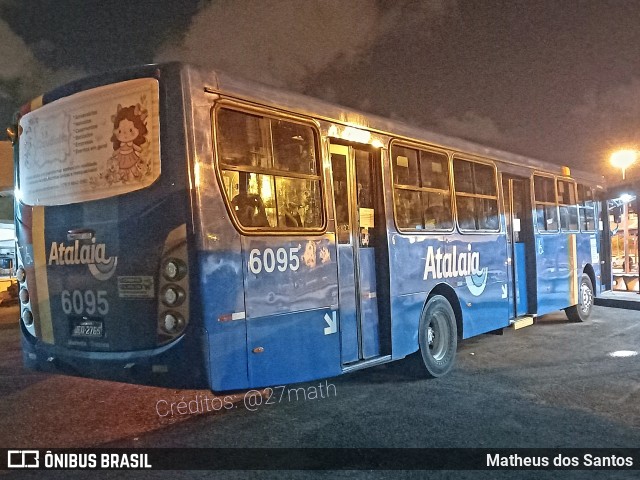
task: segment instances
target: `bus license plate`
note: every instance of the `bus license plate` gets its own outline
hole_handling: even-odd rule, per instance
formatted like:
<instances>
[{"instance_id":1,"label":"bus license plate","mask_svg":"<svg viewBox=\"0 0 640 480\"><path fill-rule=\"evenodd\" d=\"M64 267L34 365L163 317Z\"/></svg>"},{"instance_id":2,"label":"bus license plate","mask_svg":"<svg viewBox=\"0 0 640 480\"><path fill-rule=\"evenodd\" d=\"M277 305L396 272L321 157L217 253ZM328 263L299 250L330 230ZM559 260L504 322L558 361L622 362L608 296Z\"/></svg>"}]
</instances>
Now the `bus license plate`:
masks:
<instances>
[{"instance_id":1,"label":"bus license plate","mask_svg":"<svg viewBox=\"0 0 640 480\"><path fill-rule=\"evenodd\" d=\"M74 322L72 330L72 337L90 337L94 338L103 336L103 322L98 320L87 320L84 319Z\"/></svg>"}]
</instances>

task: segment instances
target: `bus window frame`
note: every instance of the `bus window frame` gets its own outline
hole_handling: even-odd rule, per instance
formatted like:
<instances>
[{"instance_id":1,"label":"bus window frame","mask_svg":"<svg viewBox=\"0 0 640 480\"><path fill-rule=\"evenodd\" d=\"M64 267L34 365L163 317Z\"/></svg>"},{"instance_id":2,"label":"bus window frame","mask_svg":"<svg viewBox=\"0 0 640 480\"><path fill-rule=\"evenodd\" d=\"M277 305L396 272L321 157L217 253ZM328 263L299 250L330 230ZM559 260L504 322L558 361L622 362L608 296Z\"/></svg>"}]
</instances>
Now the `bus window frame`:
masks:
<instances>
[{"instance_id":1,"label":"bus window frame","mask_svg":"<svg viewBox=\"0 0 640 480\"><path fill-rule=\"evenodd\" d=\"M255 104L221 96L211 107L210 113L213 156L213 167L226 210L233 225L240 234L247 236L281 236L322 235L327 232L328 221L326 185L326 180L324 175L325 153L322 146L321 126L312 118L281 110L255 105ZM218 144L218 111L226 109L250 115L265 117L276 120L282 120L310 127L314 134L314 144L316 156L316 175L287 172L288 171L258 167L225 165L220 159ZM222 175L223 165L226 171L254 173L258 175L269 175L274 178L279 177L307 180L317 180L319 184L321 216L322 220L320 226L311 228L297 227L284 228L279 226L273 227L250 227L242 225L231 207L232 199L228 197Z\"/></svg>"},{"instance_id":2,"label":"bus window frame","mask_svg":"<svg viewBox=\"0 0 640 480\"><path fill-rule=\"evenodd\" d=\"M585 184L581 182L580 183L576 182L576 198L578 209L579 232L594 233L598 231L598 202L596 199L596 189ZM583 225L581 215L581 210L588 208L593 209L593 229L583 228ZM591 191L591 201L594 205L591 207L587 207L581 203L580 198L580 186L587 190Z\"/></svg>"},{"instance_id":3,"label":"bus window frame","mask_svg":"<svg viewBox=\"0 0 640 480\"><path fill-rule=\"evenodd\" d=\"M454 232L456 223L455 210L453 199L454 194L452 186L452 168L451 153L444 149L440 149L436 147L406 140L393 138L389 144L388 149L389 166L391 177L393 216L394 226L398 232L410 234L426 234L437 235ZM444 190L428 187L417 187L395 183L395 169L392 155L394 146L412 149L418 151L418 168L420 172L420 151L443 155L447 161L448 177L447 182L449 198L449 207L451 214L451 227L447 229L435 229L434 230L405 228L398 225L398 215L396 207L396 187L401 190L407 191L433 193L439 193L444 192Z\"/></svg>"},{"instance_id":4,"label":"bus window frame","mask_svg":"<svg viewBox=\"0 0 640 480\"><path fill-rule=\"evenodd\" d=\"M568 232L575 233L580 231L579 205L577 201L577 184L576 180L570 177L562 176L556 176L556 200L558 207L558 213L559 231L564 232ZM568 228L566 229L562 227L562 223L560 211L560 207L574 207L577 217L577 227L574 229ZM561 203L559 194L558 185L559 182L563 182L568 183L573 185L575 204L569 204Z\"/></svg>"},{"instance_id":5,"label":"bus window frame","mask_svg":"<svg viewBox=\"0 0 640 480\"><path fill-rule=\"evenodd\" d=\"M531 176L531 191L534 216L534 227L536 232L540 234L551 234L549 235L557 234L561 232L560 218L558 206L558 200L556 175L544 172L534 171ZM536 198L535 183L535 178L536 176L548 178L553 181L555 203L538 201ZM555 206L557 228L553 230L540 230L538 223L538 205L551 206Z\"/></svg>"},{"instance_id":6,"label":"bus window frame","mask_svg":"<svg viewBox=\"0 0 640 480\"><path fill-rule=\"evenodd\" d=\"M498 169L496 163L487 159L474 157L473 155L467 155L460 152L456 152L451 155L450 165L451 167L450 177L452 184L452 191L455 208L455 220L458 231L463 234L488 234L493 235L503 233L501 216L504 214L501 208L501 198L498 180L499 180ZM473 163L483 164L491 167L493 171L495 193L495 197L490 195L476 194L465 192L458 193L456 187L454 168L454 163L456 159ZM497 217L498 225L497 229L463 229L460 225L459 221L457 195L468 198L474 198L495 199L497 208Z\"/></svg>"}]
</instances>

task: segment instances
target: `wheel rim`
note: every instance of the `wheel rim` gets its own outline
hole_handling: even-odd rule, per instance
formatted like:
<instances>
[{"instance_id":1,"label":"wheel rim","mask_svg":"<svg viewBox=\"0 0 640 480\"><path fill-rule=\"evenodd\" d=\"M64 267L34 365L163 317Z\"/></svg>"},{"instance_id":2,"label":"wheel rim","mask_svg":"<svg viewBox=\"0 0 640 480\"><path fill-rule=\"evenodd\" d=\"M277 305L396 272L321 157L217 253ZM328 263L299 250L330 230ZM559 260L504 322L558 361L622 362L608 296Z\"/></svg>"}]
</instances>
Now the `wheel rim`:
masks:
<instances>
[{"instance_id":1,"label":"wheel rim","mask_svg":"<svg viewBox=\"0 0 640 480\"><path fill-rule=\"evenodd\" d=\"M427 331L427 340L429 349L429 353L434 360L441 361L446 355L449 342L449 336L450 334L447 327L447 321L445 315L441 312L435 312L432 316Z\"/></svg>"},{"instance_id":2,"label":"wheel rim","mask_svg":"<svg viewBox=\"0 0 640 480\"><path fill-rule=\"evenodd\" d=\"M580 291L581 297L581 309L583 313L588 313L592 306L593 295L591 290L586 283L581 283L581 287Z\"/></svg>"}]
</instances>

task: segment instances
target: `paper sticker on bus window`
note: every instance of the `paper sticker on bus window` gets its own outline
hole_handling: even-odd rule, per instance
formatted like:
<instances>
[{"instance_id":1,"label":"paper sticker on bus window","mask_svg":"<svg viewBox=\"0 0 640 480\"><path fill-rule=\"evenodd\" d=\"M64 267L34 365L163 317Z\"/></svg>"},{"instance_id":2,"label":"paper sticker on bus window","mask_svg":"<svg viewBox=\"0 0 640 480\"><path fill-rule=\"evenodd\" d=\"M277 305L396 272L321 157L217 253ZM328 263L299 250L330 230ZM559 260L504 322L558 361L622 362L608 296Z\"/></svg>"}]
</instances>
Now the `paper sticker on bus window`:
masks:
<instances>
[{"instance_id":1,"label":"paper sticker on bus window","mask_svg":"<svg viewBox=\"0 0 640 480\"><path fill-rule=\"evenodd\" d=\"M513 231L516 232L520 232L521 230L520 218L513 218Z\"/></svg>"},{"instance_id":2,"label":"paper sticker on bus window","mask_svg":"<svg viewBox=\"0 0 640 480\"><path fill-rule=\"evenodd\" d=\"M100 199L135 191L151 185L160 175L159 98L158 81L151 78L142 78L86 90L55 101L27 114L20 119L21 134L19 140L19 194L24 202L30 205L59 205Z\"/></svg>"},{"instance_id":3,"label":"paper sticker on bus window","mask_svg":"<svg viewBox=\"0 0 640 480\"><path fill-rule=\"evenodd\" d=\"M359 210L360 222L360 226L364 228L374 228L374 209L366 208L360 208Z\"/></svg>"},{"instance_id":4,"label":"paper sticker on bus window","mask_svg":"<svg viewBox=\"0 0 640 480\"><path fill-rule=\"evenodd\" d=\"M409 164L409 161L407 157L405 156L397 156L396 159L397 166L402 167L408 168Z\"/></svg>"},{"instance_id":5,"label":"paper sticker on bus window","mask_svg":"<svg viewBox=\"0 0 640 480\"><path fill-rule=\"evenodd\" d=\"M442 173L442 164L438 161L433 161L431 164L432 173Z\"/></svg>"}]
</instances>

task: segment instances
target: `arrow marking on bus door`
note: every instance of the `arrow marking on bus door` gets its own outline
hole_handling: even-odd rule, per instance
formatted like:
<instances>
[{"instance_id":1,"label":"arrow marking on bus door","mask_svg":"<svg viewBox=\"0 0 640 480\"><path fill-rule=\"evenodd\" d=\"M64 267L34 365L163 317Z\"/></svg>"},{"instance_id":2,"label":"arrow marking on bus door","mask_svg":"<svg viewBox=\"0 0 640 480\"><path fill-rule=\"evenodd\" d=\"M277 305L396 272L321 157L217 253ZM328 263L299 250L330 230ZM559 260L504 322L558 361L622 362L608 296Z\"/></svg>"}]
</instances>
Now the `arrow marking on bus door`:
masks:
<instances>
[{"instance_id":1,"label":"arrow marking on bus door","mask_svg":"<svg viewBox=\"0 0 640 480\"><path fill-rule=\"evenodd\" d=\"M327 335L332 334L337 332L337 324L336 313L334 310L331 317L328 313L324 315L324 319L327 323L328 325L329 326L324 328L324 334Z\"/></svg>"},{"instance_id":2,"label":"arrow marking on bus door","mask_svg":"<svg viewBox=\"0 0 640 480\"><path fill-rule=\"evenodd\" d=\"M507 298L507 286L508 285L504 284L502 286L502 299Z\"/></svg>"}]
</instances>

